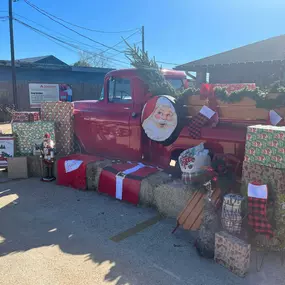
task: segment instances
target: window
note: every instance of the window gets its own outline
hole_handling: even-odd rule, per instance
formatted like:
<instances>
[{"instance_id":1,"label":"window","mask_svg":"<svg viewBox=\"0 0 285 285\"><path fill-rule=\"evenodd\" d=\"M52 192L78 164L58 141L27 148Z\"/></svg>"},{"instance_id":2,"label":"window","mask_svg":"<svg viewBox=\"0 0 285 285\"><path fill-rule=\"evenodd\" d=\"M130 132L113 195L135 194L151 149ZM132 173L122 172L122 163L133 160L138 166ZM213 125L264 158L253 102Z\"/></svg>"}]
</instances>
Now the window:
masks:
<instances>
[{"instance_id":1,"label":"window","mask_svg":"<svg viewBox=\"0 0 285 285\"><path fill-rule=\"evenodd\" d=\"M183 80L179 78L175 79L177 78L167 78L167 80L172 86L175 90L183 90L184 88Z\"/></svg>"},{"instance_id":2,"label":"window","mask_svg":"<svg viewBox=\"0 0 285 285\"><path fill-rule=\"evenodd\" d=\"M206 83L210 83L210 74L208 71L206 74Z\"/></svg>"},{"instance_id":3,"label":"window","mask_svg":"<svg viewBox=\"0 0 285 285\"><path fill-rule=\"evenodd\" d=\"M132 98L131 93L131 88L130 81L129 79L119 78L111 78L109 79L108 90L108 100L109 102L118 103L127 103L131 102Z\"/></svg>"},{"instance_id":4,"label":"window","mask_svg":"<svg viewBox=\"0 0 285 285\"><path fill-rule=\"evenodd\" d=\"M103 101L104 99L104 87L103 85L99 99L99 101Z\"/></svg>"}]
</instances>

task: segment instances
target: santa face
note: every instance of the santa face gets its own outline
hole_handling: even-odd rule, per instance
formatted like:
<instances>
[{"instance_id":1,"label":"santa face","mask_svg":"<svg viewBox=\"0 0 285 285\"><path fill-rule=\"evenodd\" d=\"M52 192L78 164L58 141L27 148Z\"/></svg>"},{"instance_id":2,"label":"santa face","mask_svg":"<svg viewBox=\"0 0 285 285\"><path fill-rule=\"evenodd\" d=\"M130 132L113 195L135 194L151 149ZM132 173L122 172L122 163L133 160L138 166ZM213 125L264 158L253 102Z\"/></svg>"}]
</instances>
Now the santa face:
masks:
<instances>
[{"instance_id":1,"label":"santa face","mask_svg":"<svg viewBox=\"0 0 285 285\"><path fill-rule=\"evenodd\" d=\"M157 105L155 108L154 112L144 121L142 125L148 137L156 141L164 141L168 139L175 129L177 125L177 116L172 106L168 105Z\"/></svg>"},{"instance_id":2,"label":"santa face","mask_svg":"<svg viewBox=\"0 0 285 285\"><path fill-rule=\"evenodd\" d=\"M163 105L157 107L156 108L153 115L154 122L155 122L158 128L169 128L173 127L174 119L175 118L173 118L176 114L172 112L171 108L167 106Z\"/></svg>"}]
</instances>

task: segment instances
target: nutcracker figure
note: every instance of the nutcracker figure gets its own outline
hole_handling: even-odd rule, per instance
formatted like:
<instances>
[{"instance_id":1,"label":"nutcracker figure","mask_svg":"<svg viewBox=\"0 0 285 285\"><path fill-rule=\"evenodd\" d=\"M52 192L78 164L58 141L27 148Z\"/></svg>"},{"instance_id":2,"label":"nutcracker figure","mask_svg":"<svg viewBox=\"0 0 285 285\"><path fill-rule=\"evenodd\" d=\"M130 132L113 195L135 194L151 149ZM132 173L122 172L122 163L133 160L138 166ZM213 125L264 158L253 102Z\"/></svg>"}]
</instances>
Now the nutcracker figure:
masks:
<instances>
[{"instance_id":1,"label":"nutcracker figure","mask_svg":"<svg viewBox=\"0 0 285 285\"><path fill-rule=\"evenodd\" d=\"M53 175L53 169L55 161L55 157L54 156L55 154L54 143L51 139L51 137L49 133L44 134L44 139L41 148L41 152L42 170L43 174L42 181L49 182L50 182L56 179Z\"/></svg>"}]
</instances>

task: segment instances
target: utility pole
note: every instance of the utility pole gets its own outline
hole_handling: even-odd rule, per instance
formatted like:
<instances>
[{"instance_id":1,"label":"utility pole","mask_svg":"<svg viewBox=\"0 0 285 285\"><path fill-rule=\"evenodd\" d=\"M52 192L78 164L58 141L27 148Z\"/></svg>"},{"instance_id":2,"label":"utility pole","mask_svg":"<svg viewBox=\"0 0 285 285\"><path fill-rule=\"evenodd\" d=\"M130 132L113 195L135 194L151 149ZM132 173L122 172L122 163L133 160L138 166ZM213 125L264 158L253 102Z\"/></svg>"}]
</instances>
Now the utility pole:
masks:
<instances>
[{"instance_id":1,"label":"utility pole","mask_svg":"<svg viewBox=\"0 0 285 285\"><path fill-rule=\"evenodd\" d=\"M142 26L142 52L145 52L145 41L144 30L144 26Z\"/></svg>"},{"instance_id":2,"label":"utility pole","mask_svg":"<svg viewBox=\"0 0 285 285\"><path fill-rule=\"evenodd\" d=\"M10 42L11 60L12 78L13 102L15 106L16 111L18 107L17 104L17 89L16 76L15 61L14 46L14 42L13 23L13 9L12 5L15 0L8 0L9 4L9 22L10 38Z\"/></svg>"}]
</instances>

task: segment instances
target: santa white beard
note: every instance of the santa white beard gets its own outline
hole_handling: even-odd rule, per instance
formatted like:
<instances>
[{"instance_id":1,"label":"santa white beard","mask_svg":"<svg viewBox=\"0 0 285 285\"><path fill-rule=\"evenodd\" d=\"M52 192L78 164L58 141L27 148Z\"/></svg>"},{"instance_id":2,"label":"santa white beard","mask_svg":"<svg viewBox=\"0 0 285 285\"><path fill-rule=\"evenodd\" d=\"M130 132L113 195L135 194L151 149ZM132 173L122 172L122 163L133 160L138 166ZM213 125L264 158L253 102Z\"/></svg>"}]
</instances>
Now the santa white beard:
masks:
<instances>
[{"instance_id":1,"label":"santa white beard","mask_svg":"<svg viewBox=\"0 0 285 285\"><path fill-rule=\"evenodd\" d=\"M173 122L158 120L160 121L155 120L152 116L150 116L143 122L142 126L147 136L152 140L161 142L166 140L170 137L174 130L176 126ZM164 127L158 127L157 124L159 123L163 123L164 125Z\"/></svg>"}]
</instances>

